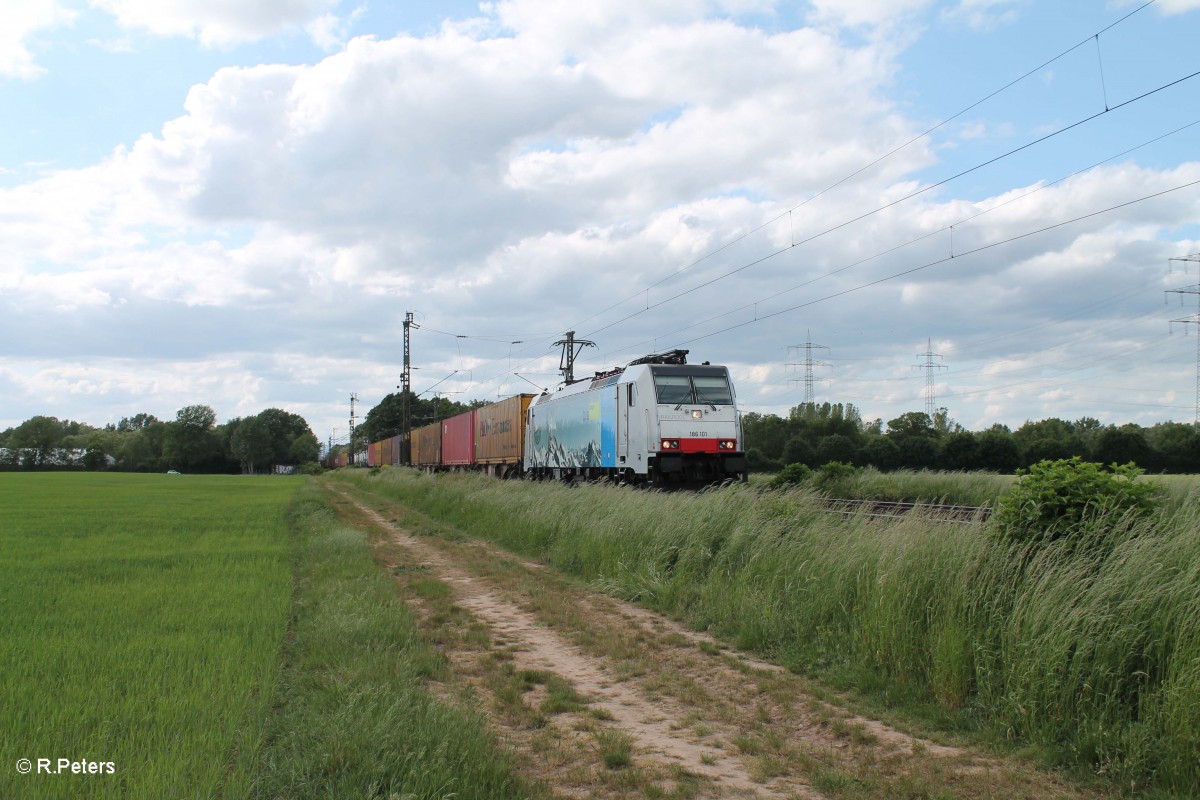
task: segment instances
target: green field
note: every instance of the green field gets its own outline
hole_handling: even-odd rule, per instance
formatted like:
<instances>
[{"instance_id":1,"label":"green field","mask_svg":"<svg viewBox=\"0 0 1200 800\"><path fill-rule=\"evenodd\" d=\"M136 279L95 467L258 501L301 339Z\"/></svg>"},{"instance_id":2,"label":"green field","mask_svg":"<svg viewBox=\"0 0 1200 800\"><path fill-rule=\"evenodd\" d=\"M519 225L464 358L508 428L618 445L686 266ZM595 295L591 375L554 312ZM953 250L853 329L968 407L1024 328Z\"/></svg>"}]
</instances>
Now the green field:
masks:
<instances>
[{"instance_id":1,"label":"green field","mask_svg":"<svg viewBox=\"0 0 1200 800\"><path fill-rule=\"evenodd\" d=\"M0 550L4 557L0 594L0 798L276 798L396 796L523 797L531 794L513 778L511 764L476 717L430 698L424 683L440 669L440 658L425 644L392 581L375 563L365 534L338 524L319 490L303 479L274 477L0 473ZM38 759L47 759L57 774L38 773ZM33 774L18 772L20 759L30 760Z\"/></svg>"},{"instance_id":2,"label":"green field","mask_svg":"<svg viewBox=\"0 0 1200 800\"><path fill-rule=\"evenodd\" d=\"M291 576L284 509L300 482L267 478L12 473L0 475L0 549L4 554L4 578L0 585L0 702L6 722L0 736L0 797L236 797L246 790L279 668L278 653L288 622ZM37 774L37 759L112 762L112 774ZM34 762L34 773L22 777L13 766L22 757Z\"/></svg>"},{"instance_id":3,"label":"green field","mask_svg":"<svg viewBox=\"0 0 1200 800\"><path fill-rule=\"evenodd\" d=\"M1070 767L1116 787L1180 798L1200 796L1200 510L1176 485L1160 513L1144 518L1109 516L1093 523L1108 546L1104 551L1075 551L1067 541L1039 548L1009 543L988 525L956 523L920 515L885 520L826 513L807 491L762 492L750 487L695 493L638 492L604 485L578 486L496 481L465 473L430 476L395 468L375 474L344 472L336 476L590 582L618 596L634 599L841 688L856 689L869 701L939 728L993 741L1001 747L1025 746L1037 760Z\"/></svg>"}]
</instances>

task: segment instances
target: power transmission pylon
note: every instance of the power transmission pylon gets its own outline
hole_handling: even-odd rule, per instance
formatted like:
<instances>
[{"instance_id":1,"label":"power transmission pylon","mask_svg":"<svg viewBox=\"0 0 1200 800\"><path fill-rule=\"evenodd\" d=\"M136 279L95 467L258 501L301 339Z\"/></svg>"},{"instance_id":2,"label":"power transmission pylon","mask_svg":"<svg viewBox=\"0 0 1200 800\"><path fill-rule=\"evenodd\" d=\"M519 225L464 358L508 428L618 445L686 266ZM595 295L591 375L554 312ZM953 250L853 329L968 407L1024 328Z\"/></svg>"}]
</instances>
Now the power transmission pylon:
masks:
<instances>
[{"instance_id":1,"label":"power transmission pylon","mask_svg":"<svg viewBox=\"0 0 1200 800\"><path fill-rule=\"evenodd\" d=\"M949 369L946 365L938 363L933 359L942 359L942 355L932 352L931 340L927 339L927 349L925 353L918 354L916 358L924 358L925 362L911 366L915 368L922 368L926 370L925 412L932 422L936 408L934 393L935 385L934 374L936 369Z\"/></svg>"},{"instance_id":2,"label":"power transmission pylon","mask_svg":"<svg viewBox=\"0 0 1200 800\"><path fill-rule=\"evenodd\" d=\"M827 346L811 343L811 331L806 331L806 342L802 345L789 346L789 352L803 350L805 354L803 361L788 362L787 366L804 366L804 404L809 405L815 404L814 378L813 367L827 367L831 366L828 362L813 360L813 350L830 350Z\"/></svg>"},{"instance_id":3,"label":"power transmission pylon","mask_svg":"<svg viewBox=\"0 0 1200 800\"><path fill-rule=\"evenodd\" d=\"M575 339L575 331L567 331L565 339L555 342L553 346L562 348L562 353L560 359L560 372L564 375L564 384L569 385L575 382L574 375L574 360L583 347L596 347L595 343L589 340Z\"/></svg>"},{"instance_id":4,"label":"power transmission pylon","mask_svg":"<svg viewBox=\"0 0 1200 800\"><path fill-rule=\"evenodd\" d=\"M1200 427L1200 276L1196 286L1189 286L1167 291L1168 293L1185 294L1196 294L1198 299L1197 314L1182 318L1171 320L1172 323L1181 323L1185 328L1189 325L1197 325L1196 378L1196 392L1194 425ZM1168 262L1186 262L1200 263L1200 253L1181 257L1171 258Z\"/></svg>"}]
</instances>

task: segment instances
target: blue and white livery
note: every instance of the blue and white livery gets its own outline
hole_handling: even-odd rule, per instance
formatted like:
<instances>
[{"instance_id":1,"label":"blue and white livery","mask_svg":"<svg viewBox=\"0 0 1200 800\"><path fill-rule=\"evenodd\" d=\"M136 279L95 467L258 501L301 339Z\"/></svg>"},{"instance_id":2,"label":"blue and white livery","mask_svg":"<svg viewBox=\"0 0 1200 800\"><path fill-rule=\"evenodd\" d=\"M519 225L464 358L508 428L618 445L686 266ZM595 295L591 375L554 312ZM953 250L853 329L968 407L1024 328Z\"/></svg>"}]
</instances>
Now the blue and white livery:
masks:
<instances>
[{"instance_id":1,"label":"blue and white livery","mask_svg":"<svg viewBox=\"0 0 1200 800\"><path fill-rule=\"evenodd\" d=\"M607 477L658 486L745 481L747 469L734 390L726 366L686 364L686 351L674 351L633 361L629 366L572 384L555 393L544 393L532 401L527 412L524 464L527 477L563 479Z\"/></svg>"}]
</instances>

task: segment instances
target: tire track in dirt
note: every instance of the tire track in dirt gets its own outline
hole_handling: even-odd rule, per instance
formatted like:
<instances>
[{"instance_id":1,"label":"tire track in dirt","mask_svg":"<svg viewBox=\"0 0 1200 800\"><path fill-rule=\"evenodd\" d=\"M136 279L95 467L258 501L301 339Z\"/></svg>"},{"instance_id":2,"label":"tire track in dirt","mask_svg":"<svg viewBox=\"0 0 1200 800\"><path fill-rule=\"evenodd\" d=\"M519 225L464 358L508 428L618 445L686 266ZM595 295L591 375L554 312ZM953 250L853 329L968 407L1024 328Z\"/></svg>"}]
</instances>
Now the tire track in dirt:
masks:
<instances>
[{"instance_id":1,"label":"tire track in dirt","mask_svg":"<svg viewBox=\"0 0 1200 800\"><path fill-rule=\"evenodd\" d=\"M589 708L599 708L611 715L616 726L633 739L641 756L656 757L711 780L721 797L802 798L821 800L826 796L794 779L777 779L766 782L755 781L740 757L688 738L688 730L675 727L671 721L686 716L686 710L665 697L648 698L628 681L618 683L597 659L588 655L554 631L540 624L534 615L522 609L479 578L456 566L430 543L408 533L347 493L341 495L380 527L389 532L390 538L425 562L436 576L453 588L457 603L517 647L515 659L518 668L551 671L570 681L578 692L591 700ZM738 732L732 728L722 729L714 724L715 732L732 739Z\"/></svg>"},{"instance_id":2,"label":"tire track in dirt","mask_svg":"<svg viewBox=\"0 0 1200 800\"><path fill-rule=\"evenodd\" d=\"M724 645L710 635L689 629L673 620L645 608L604 596L583 600L601 614L618 614L631 623L652 634L680 637L700 647L707 646L712 650L724 650ZM919 752L941 758L951 758L971 762L965 769L978 768L980 759L961 748L940 744L908 734L877 720L850 713L839 713L836 718L844 725L858 725L885 746L908 753ZM727 686L747 680L742 669L784 676L790 675L783 666L754 658L743 653L727 654L727 659L706 663L705 681L715 686ZM806 740L819 747L829 747L831 737L816 725L801 722L790 731L794 737ZM738 664L736 669L729 661Z\"/></svg>"}]
</instances>

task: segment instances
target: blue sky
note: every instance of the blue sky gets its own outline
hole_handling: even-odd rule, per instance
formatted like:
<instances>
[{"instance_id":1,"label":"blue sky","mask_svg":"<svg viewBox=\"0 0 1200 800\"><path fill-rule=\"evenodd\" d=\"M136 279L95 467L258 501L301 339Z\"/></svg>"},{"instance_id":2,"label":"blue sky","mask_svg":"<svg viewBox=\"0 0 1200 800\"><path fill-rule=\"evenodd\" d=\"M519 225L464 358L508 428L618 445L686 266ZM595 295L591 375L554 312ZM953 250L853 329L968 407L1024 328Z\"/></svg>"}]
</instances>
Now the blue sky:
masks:
<instances>
[{"instance_id":1,"label":"blue sky","mask_svg":"<svg viewBox=\"0 0 1200 800\"><path fill-rule=\"evenodd\" d=\"M36 80L0 80L0 105L19 123L0 128L0 150L5 168L12 170L31 164L68 168L85 166L103 158L119 145L131 146L142 133L154 132L183 111L183 100L189 87L207 81L217 69L229 66L251 66L263 63L313 64L330 54L299 26L285 26L275 36L207 48L183 36L160 36L121 26L114 15L80 2L65 2L60 4L75 15L69 26L36 32L27 43L42 74ZM445 17L465 17L478 12L477 2L405 3L346 5L341 38L366 34L385 37L401 33L435 35Z\"/></svg>"},{"instance_id":2,"label":"blue sky","mask_svg":"<svg viewBox=\"0 0 1200 800\"><path fill-rule=\"evenodd\" d=\"M101 424L144 410L169 419L183 404L210 403L223 420L278 405L306 416L322 440L345 426L350 391L370 407L399 382L400 320L413 309L425 324L414 339L415 383L471 397L498 397L555 382L551 343L569 328L598 340L584 369L601 369L656 349L689 346L695 359L729 364L745 408L783 413L803 397L792 344L825 344L817 399L855 403L869 420L924 408L924 373L915 367L928 342L943 358L934 398L967 428L1085 414L1112 423L1194 419L1195 342L1175 320L1197 313L1165 291L1197 281L1167 261L1200 249L1200 76L1122 105L1199 70L1200 0L1104 3L1019 0L599 1L581 10L533 2L411 4L267 0L224 8L192 0L38 0L3 5L14 24L0 38L0 227L7 245L0 264L0 428L41 413ZM920 134L1078 43L1083 45L922 138Z\"/></svg>"}]
</instances>

